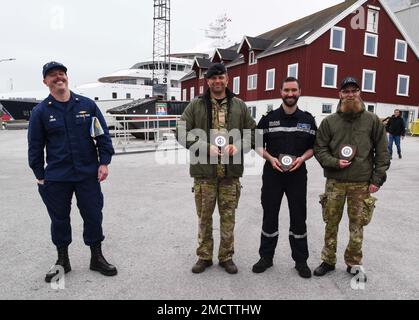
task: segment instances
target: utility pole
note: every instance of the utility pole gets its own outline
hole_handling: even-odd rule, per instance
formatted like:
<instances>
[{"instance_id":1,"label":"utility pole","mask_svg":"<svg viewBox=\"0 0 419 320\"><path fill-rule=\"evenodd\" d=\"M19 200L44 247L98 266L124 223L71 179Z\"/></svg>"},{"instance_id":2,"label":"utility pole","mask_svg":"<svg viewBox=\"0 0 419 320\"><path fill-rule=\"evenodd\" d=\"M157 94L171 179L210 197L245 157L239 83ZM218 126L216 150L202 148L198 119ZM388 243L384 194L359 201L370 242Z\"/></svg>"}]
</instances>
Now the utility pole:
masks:
<instances>
[{"instance_id":1,"label":"utility pole","mask_svg":"<svg viewBox=\"0 0 419 320\"><path fill-rule=\"evenodd\" d=\"M152 75L153 85L153 96L162 96L166 101L169 85L170 87L170 80L169 75L171 67L170 62L170 20L171 22L170 13L170 0L154 0L153 48L153 71Z\"/></svg>"}]
</instances>

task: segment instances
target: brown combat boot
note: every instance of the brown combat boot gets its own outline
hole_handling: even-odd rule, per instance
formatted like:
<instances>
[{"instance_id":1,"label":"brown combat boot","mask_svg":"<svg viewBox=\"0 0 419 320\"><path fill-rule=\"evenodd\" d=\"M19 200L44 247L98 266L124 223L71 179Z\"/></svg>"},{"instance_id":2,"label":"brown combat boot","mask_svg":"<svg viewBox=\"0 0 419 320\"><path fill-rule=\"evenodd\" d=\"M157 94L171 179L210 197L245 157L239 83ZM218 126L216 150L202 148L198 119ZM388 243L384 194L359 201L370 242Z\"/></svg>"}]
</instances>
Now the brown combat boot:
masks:
<instances>
[{"instance_id":1,"label":"brown combat boot","mask_svg":"<svg viewBox=\"0 0 419 320\"><path fill-rule=\"evenodd\" d=\"M236 274L238 271L237 267L234 263L232 259L222 262L219 262L219 265L225 269L227 273L232 274Z\"/></svg>"},{"instance_id":2,"label":"brown combat boot","mask_svg":"<svg viewBox=\"0 0 419 320\"><path fill-rule=\"evenodd\" d=\"M199 259L194 265L192 268L192 272L195 273L201 273L205 271L205 269L213 265L213 264L212 260L205 260Z\"/></svg>"}]
</instances>

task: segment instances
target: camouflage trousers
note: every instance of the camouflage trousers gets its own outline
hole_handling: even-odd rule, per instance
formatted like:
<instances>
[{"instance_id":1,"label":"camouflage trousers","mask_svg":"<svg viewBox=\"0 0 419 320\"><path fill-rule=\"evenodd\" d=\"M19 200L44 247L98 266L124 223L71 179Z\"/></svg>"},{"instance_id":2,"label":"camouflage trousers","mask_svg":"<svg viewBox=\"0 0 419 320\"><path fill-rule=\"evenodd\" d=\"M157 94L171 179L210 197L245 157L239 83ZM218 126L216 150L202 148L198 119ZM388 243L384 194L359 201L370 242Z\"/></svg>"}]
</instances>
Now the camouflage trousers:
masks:
<instances>
[{"instance_id":1,"label":"camouflage trousers","mask_svg":"<svg viewBox=\"0 0 419 320\"><path fill-rule=\"evenodd\" d=\"M375 205L377 199L371 196L369 192L369 183L346 183L332 179L327 179L326 184L326 192L320 196L320 202L322 206L322 211L323 219L326 224L325 231L325 241L321 256L322 260L331 265L336 265L336 259L337 239L339 224L342 218L345 201L347 198L347 206L348 210L350 238L344 255L345 263L349 266L358 265L362 265L362 255L363 227L369 224L372 218Z\"/></svg>"},{"instance_id":2,"label":"camouflage trousers","mask_svg":"<svg viewBox=\"0 0 419 320\"><path fill-rule=\"evenodd\" d=\"M199 220L198 245L197 254L200 259L205 260L212 260L213 250L213 222L212 218L216 203L218 201L218 209L220 216L220 244L218 258L221 263L231 259L234 252L234 240L235 210L237 207L240 195L240 191L241 187L239 178L195 178L194 183L195 200L197 213Z\"/></svg>"}]
</instances>

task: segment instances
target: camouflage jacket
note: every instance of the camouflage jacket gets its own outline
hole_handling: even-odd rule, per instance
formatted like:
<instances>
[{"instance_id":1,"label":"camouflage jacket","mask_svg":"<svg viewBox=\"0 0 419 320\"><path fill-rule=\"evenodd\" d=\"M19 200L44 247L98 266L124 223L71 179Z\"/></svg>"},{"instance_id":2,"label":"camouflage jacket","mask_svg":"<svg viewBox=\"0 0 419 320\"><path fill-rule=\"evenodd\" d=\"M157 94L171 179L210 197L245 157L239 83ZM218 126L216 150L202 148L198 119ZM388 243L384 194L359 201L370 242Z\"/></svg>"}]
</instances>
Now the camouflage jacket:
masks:
<instances>
[{"instance_id":1,"label":"camouflage jacket","mask_svg":"<svg viewBox=\"0 0 419 320\"><path fill-rule=\"evenodd\" d=\"M336 113L325 118L322 122L317 132L314 150L314 155L324 169L324 173L325 177L340 180L346 182L368 182L381 187L386 180L386 172L390 165L390 160L387 148L387 138L384 126L378 117L374 114L365 110L364 104L361 112L351 116L349 116L340 111L340 104ZM341 146L347 144L356 146L356 156L351 160L352 164L348 168L344 169L339 169L339 151Z\"/></svg>"},{"instance_id":2,"label":"camouflage jacket","mask_svg":"<svg viewBox=\"0 0 419 320\"><path fill-rule=\"evenodd\" d=\"M217 165L210 164L209 155L210 141L212 125L212 105L209 90L207 93L192 100L186 108L181 117L178 123L176 136L179 143L189 150L193 145L195 149L206 149L207 153L207 163L190 164L190 175L193 177L216 177L217 173ZM229 164L225 165L225 171L226 177L241 177L244 171L243 160L243 154L251 150L254 143L254 137L256 125L255 121L251 116L246 104L227 89L227 94L228 104L227 108L228 130L236 129L240 130L241 134L240 141L229 141L237 146L241 146L241 159L240 164L233 164L233 161L229 161ZM189 134L192 129L200 129L206 132L206 138L198 137ZM251 129L251 135L243 135L243 129ZM186 137L181 133L186 133ZM188 139L192 136L193 139Z\"/></svg>"}]
</instances>

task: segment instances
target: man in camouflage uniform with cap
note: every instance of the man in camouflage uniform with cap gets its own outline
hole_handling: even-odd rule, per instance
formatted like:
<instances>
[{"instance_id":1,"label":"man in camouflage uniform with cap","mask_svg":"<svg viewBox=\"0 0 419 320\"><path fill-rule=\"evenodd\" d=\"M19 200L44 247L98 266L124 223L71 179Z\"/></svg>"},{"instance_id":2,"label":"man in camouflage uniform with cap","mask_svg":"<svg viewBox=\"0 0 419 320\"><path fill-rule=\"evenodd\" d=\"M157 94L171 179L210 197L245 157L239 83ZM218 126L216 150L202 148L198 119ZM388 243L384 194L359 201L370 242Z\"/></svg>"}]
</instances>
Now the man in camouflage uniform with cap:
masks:
<instances>
[{"instance_id":1,"label":"man in camouflage uniform with cap","mask_svg":"<svg viewBox=\"0 0 419 320\"><path fill-rule=\"evenodd\" d=\"M340 87L340 101L336 113L325 118L318 129L314 149L314 155L324 169L324 174L327 179L325 193L319 196L322 207L323 220L326 224L325 233L325 241L321 256L322 262L314 272L315 276L322 276L335 269L338 227L342 217L344 205L346 200L348 209L350 238L344 256L347 267L347 272L353 274L361 273L365 282L366 279L365 271L362 266L362 256L363 228L371 222L376 200L371 194L376 193L386 180L386 172L391 164L387 150L387 139L384 126L378 117L374 114L365 110L365 106L361 99L359 86L355 78L349 77L343 80Z\"/></svg>"},{"instance_id":2,"label":"man in camouflage uniform with cap","mask_svg":"<svg viewBox=\"0 0 419 320\"><path fill-rule=\"evenodd\" d=\"M243 101L235 97L227 87L228 79L225 66L219 62L210 66L206 75L208 87L206 94L195 99L189 104L182 115L178 125L177 136L178 142L191 151L191 156L199 155L199 161L194 164L191 160L190 173L194 180L194 189L197 213L199 221L198 246L197 250L198 260L192 269L192 273L201 273L208 267L212 265L213 245L213 237L212 233L213 225L212 217L217 201L220 218L220 244L218 256L219 263L229 274L235 274L238 270L232 259L234 252L234 239L235 211L239 201L241 185L239 179L243 173L243 154L251 150L256 124ZM238 135L231 135L231 131L237 131ZM244 133L247 129L249 134Z\"/></svg>"}]
</instances>

